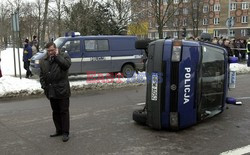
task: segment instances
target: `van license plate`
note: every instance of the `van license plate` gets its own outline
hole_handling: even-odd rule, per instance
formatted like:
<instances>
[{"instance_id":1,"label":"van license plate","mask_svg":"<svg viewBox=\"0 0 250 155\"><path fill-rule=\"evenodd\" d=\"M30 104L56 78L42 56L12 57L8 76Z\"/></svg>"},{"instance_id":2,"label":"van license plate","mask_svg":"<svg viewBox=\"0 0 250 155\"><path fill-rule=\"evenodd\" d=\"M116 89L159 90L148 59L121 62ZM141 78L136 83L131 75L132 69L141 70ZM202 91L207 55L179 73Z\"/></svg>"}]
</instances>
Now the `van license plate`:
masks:
<instances>
[{"instance_id":1,"label":"van license plate","mask_svg":"<svg viewBox=\"0 0 250 155\"><path fill-rule=\"evenodd\" d=\"M156 73L152 73L152 80L151 95L151 100L156 101L157 101L158 87L158 74Z\"/></svg>"}]
</instances>

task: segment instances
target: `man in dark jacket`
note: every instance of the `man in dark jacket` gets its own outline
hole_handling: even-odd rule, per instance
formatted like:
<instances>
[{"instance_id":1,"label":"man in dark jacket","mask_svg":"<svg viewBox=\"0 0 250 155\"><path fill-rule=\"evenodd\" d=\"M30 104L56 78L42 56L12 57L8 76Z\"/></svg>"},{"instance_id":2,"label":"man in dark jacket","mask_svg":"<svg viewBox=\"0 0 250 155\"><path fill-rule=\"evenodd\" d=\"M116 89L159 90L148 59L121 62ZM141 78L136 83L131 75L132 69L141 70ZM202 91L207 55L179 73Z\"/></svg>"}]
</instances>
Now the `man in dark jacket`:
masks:
<instances>
[{"instance_id":1,"label":"man in dark jacket","mask_svg":"<svg viewBox=\"0 0 250 155\"><path fill-rule=\"evenodd\" d=\"M50 136L50 137L54 137L62 135L62 139L64 143L65 142L68 141L69 137L69 98L71 94L70 89L70 87L68 77L68 69L70 68L71 64L71 60L68 54L67 53L59 52L56 46L53 42L51 42L46 45L47 53L47 54L40 62L40 78L41 86L44 90L45 94L50 101L51 106L53 113L53 119L56 129L56 133L51 135Z\"/></svg>"},{"instance_id":2,"label":"man in dark jacket","mask_svg":"<svg viewBox=\"0 0 250 155\"><path fill-rule=\"evenodd\" d=\"M30 67L30 63L32 55L32 49L30 45L29 44L29 40L27 39L25 39L24 44L23 56L24 68L26 71L26 78L28 78L32 76L33 75L30 70L29 67Z\"/></svg>"}]
</instances>

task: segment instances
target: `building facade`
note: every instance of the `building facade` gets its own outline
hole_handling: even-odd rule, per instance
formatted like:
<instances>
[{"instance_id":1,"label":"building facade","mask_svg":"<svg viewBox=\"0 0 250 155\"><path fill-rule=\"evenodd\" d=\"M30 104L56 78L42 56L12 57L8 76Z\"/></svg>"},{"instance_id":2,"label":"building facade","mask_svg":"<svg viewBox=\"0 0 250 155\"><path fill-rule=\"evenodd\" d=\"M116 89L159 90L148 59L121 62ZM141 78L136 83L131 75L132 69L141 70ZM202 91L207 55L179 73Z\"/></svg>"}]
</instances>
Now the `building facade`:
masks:
<instances>
[{"instance_id":1,"label":"building facade","mask_svg":"<svg viewBox=\"0 0 250 155\"><path fill-rule=\"evenodd\" d=\"M168 37L181 38L185 37L184 36L183 32L186 31L186 37L195 36L199 36L203 32L209 33L215 37L227 37L239 39L246 39L250 38L250 27L249 14L250 0L173 0L173 5L177 8L177 4L180 4L177 9L173 12L173 14L163 26L163 38ZM144 17L143 19L148 21L148 38L153 39L159 39L158 27L157 20L154 15L152 4L155 0L140 0L144 7L149 7L144 12ZM165 8L169 0L163 0L161 10ZM142 12L142 9L139 10ZM132 11L133 14L133 8Z\"/></svg>"}]
</instances>

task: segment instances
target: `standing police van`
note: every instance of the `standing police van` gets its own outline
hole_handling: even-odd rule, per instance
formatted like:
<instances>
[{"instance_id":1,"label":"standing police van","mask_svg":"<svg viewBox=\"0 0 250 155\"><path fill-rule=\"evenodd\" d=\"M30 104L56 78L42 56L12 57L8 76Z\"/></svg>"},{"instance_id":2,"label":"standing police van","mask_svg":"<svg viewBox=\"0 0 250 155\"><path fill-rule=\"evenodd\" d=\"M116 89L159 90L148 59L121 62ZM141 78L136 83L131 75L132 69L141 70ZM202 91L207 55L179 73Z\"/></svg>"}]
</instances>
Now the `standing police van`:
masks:
<instances>
[{"instance_id":1,"label":"standing police van","mask_svg":"<svg viewBox=\"0 0 250 155\"><path fill-rule=\"evenodd\" d=\"M135 43L138 37L132 36L110 36L106 35L92 36L85 36L75 35L73 32L71 37L63 37L57 38L54 42L61 52L67 52L71 58L72 63L69 70L69 74L79 74L91 72L98 73L109 73L111 72L116 73L121 72L124 77L132 77L135 72L144 70L144 63L146 59L145 51L140 49L135 49ZM40 71L39 60L45 56L47 52L44 50L34 55L31 59L31 64L30 66L32 73L39 75Z\"/></svg>"},{"instance_id":2,"label":"standing police van","mask_svg":"<svg viewBox=\"0 0 250 155\"><path fill-rule=\"evenodd\" d=\"M143 44L136 44L137 48L143 49L147 49L148 53L147 72L148 76L147 82L146 103L145 108L141 110L137 110L133 112L133 120L139 123L147 125L155 129L167 129L176 130L185 128L193 125L203 120L216 115L222 112L226 101L226 97L228 89L228 66L229 61L227 51L221 47L210 43L202 42L179 40L158 40L153 42L152 42L146 47L142 47Z\"/></svg>"}]
</instances>

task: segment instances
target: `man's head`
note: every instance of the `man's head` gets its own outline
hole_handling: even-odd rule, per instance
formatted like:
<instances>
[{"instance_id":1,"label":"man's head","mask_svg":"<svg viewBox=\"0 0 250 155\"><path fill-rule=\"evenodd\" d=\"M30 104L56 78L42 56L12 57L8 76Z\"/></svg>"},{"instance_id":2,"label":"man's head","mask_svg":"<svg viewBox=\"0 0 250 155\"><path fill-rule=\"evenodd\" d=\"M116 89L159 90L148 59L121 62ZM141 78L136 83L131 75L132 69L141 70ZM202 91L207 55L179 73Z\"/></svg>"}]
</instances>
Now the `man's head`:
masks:
<instances>
[{"instance_id":1,"label":"man's head","mask_svg":"<svg viewBox=\"0 0 250 155\"><path fill-rule=\"evenodd\" d=\"M25 39L24 42L24 44L28 44L29 43L29 39Z\"/></svg>"},{"instance_id":2,"label":"man's head","mask_svg":"<svg viewBox=\"0 0 250 155\"><path fill-rule=\"evenodd\" d=\"M47 43L45 47L47 50L49 56L55 56L57 54L57 50L58 50L55 44L56 43L50 42L48 43Z\"/></svg>"},{"instance_id":3,"label":"man's head","mask_svg":"<svg viewBox=\"0 0 250 155\"><path fill-rule=\"evenodd\" d=\"M37 36L34 35L33 38L33 40L37 39Z\"/></svg>"},{"instance_id":4,"label":"man's head","mask_svg":"<svg viewBox=\"0 0 250 155\"><path fill-rule=\"evenodd\" d=\"M226 39L224 42L225 47L226 46L229 46L230 42L230 41Z\"/></svg>"}]
</instances>

